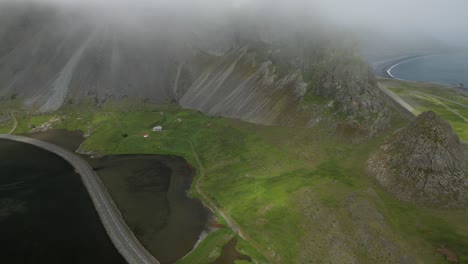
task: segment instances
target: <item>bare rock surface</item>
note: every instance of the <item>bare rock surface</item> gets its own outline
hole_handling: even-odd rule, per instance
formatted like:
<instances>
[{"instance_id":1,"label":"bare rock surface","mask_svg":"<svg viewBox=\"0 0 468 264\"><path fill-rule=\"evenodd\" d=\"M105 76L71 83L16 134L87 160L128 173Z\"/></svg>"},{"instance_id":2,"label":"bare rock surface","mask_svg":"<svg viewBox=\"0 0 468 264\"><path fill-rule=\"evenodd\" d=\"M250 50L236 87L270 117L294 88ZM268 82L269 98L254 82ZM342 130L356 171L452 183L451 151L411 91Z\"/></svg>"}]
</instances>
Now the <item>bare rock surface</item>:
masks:
<instances>
[{"instance_id":1,"label":"bare rock surface","mask_svg":"<svg viewBox=\"0 0 468 264\"><path fill-rule=\"evenodd\" d=\"M381 117L388 115L386 107L380 90L375 88L377 84L376 80L369 66L361 60L358 55L348 52L344 54L331 54L329 60L323 67L316 78L318 79L318 84L313 89L314 94L321 96L325 98L333 99L339 110L344 114L355 120L360 120L370 124L375 122L377 117Z\"/></svg>"},{"instance_id":2,"label":"bare rock surface","mask_svg":"<svg viewBox=\"0 0 468 264\"><path fill-rule=\"evenodd\" d=\"M421 114L410 124L392 136L380 150L372 156L368 162L369 173L378 180L382 186L401 200L428 206L443 207L464 207L468 205L468 177L466 165L466 151L458 136L453 130L449 123L431 111Z\"/></svg>"}]
</instances>

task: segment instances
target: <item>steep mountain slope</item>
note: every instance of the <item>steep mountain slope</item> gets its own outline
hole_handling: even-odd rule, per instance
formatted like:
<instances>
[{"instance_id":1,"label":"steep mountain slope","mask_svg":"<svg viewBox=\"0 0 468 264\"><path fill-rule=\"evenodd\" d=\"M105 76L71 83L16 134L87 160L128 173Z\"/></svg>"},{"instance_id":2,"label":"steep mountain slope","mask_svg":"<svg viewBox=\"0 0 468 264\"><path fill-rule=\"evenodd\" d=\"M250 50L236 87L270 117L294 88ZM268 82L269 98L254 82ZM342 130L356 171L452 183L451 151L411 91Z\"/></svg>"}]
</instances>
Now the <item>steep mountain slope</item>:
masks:
<instances>
[{"instance_id":1,"label":"steep mountain slope","mask_svg":"<svg viewBox=\"0 0 468 264\"><path fill-rule=\"evenodd\" d=\"M196 78L179 99L181 105L188 108L198 109L211 115L226 116L243 119L254 122L271 124L280 122L295 106L305 94L307 85L303 80L300 72L292 73L279 77L271 61L255 63L255 53L248 53L247 48L243 48L231 52L222 58Z\"/></svg>"},{"instance_id":2,"label":"steep mountain slope","mask_svg":"<svg viewBox=\"0 0 468 264\"><path fill-rule=\"evenodd\" d=\"M23 100L26 106L36 107L43 111L55 111L69 99L80 101L90 98L98 103L109 98L116 99L121 99L128 96L144 98L146 96L151 97L156 102L163 102L170 97L165 88L171 77L170 73L175 66L172 62L172 56L168 54L164 46L154 46L155 42L148 39L141 40L142 33L135 37L118 31L110 24L97 26L74 13L70 18L68 13L47 11L41 12L33 10L17 16L12 16L10 22L3 25L7 28L2 39L9 39L7 47L2 40L2 52L0 56L0 94L4 99L16 94Z\"/></svg>"},{"instance_id":3,"label":"steep mountain slope","mask_svg":"<svg viewBox=\"0 0 468 264\"><path fill-rule=\"evenodd\" d=\"M310 126L327 117L375 131L384 127L389 116L372 73L353 48L342 44L345 40L338 35L303 29L290 33L252 18L243 20L233 15L215 26L207 21L197 24L190 20L176 23L173 18L161 17L147 21L143 19L132 23L109 19L98 19L99 14L90 15L79 10L57 9L29 4L4 8L0 30L2 41L0 47L0 102L17 98L24 106L44 112L56 111L65 104L92 102L98 105L110 100L137 100L156 104L176 101L184 107L200 110L211 115L232 117L263 124L277 124L293 126ZM164 26L170 22L174 25L170 31Z\"/></svg>"},{"instance_id":4,"label":"steep mountain slope","mask_svg":"<svg viewBox=\"0 0 468 264\"><path fill-rule=\"evenodd\" d=\"M442 207L463 207L468 205L468 176L465 162L466 158L465 148L448 122L442 119L436 114L430 111L422 114L409 125L392 137L369 161L369 171L382 185L401 200L414 202L422 205Z\"/></svg>"}]
</instances>

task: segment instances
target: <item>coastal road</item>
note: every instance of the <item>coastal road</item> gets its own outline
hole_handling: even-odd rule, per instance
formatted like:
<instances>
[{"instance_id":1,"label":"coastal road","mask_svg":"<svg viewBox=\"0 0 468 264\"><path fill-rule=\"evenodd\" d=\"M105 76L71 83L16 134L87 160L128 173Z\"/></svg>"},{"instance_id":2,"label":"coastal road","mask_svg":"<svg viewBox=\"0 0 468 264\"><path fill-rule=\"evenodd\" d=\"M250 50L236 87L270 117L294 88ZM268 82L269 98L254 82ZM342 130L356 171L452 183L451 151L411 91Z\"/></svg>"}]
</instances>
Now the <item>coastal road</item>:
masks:
<instances>
[{"instance_id":1,"label":"coastal road","mask_svg":"<svg viewBox=\"0 0 468 264\"><path fill-rule=\"evenodd\" d=\"M408 117L413 118L415 117L414 110L414 108L403 100L399 96L388 89L382 84L378 84L379 89L390 98L388 99L392 100L397 106L401 107L400 108Z\"/></svg>"},{"instance_id":2,"label":"coastal road","mask_svg":"<svg viewBox=\"0 0 468 264\"><path fill-rule=\"evenodd\" d=\"M31 138L9 135L0 134L0 139L5 139L30 144L39 147L55 154L61 157L71 164L80 176L92 200L100 218L110 238L117 249L129 264L160 264L143 246L134 235L126 223L101 180L88 163L78 156L58 146Z\"/></svg>"}]
</instances>

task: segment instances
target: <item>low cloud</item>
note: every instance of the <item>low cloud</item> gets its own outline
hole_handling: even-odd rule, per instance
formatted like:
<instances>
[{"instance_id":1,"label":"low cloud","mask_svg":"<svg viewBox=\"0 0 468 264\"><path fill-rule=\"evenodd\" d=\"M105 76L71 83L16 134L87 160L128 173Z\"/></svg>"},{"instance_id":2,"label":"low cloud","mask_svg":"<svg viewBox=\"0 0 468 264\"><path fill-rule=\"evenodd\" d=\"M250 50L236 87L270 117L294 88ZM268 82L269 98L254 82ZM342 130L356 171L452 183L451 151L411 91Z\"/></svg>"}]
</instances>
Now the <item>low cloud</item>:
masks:
<instances>
[{"instance_id":1,"label":"low cloud","mask_svg":"<svg viewBox=\"0 0 468 264\"><path fill-rule=\"evenodd\" d=\"M159 16L172 17L173 23L180 21L207 21L211 23L224 23L229 16L234 12L264 19L278 26L286 28L293 25L306 25L320 23L326 23L333 26L362 34L366 32L376 32L396 38L412 38L431 39L451 45L468 45L468 1L464 0L312 0L4 0L0 2L33 2L58 6L80 8L99 18L117 21L137 21L151 19L155 19ZM165 25L169 30L173 25Z\"/></svg>"}]
</instances>

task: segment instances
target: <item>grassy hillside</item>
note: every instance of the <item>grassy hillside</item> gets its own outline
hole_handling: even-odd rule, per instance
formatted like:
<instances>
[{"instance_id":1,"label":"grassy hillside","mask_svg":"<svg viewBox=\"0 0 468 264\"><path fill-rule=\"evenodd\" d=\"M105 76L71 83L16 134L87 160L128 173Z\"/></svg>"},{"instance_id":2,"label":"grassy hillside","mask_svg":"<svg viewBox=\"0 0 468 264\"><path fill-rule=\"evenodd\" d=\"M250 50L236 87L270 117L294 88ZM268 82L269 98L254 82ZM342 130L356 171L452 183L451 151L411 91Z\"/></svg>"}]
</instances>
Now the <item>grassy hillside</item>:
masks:
<instances>
[{"instance_id":1,"label":"grassy hillside","mask_svg":"<svg viewBox=\"0 0 468 264\"><path fill-rule=\"evenodd\" d=\"M381 79L379 82L402 98L403 100L414 108L414 114L418 115L425 111L432 110L450 122L454 129L463 141L468 141L468 94L456 89L440 85L423 83L404 82L395 80Z\"/></svg>"},{"instance_id":2,"label":"grassy hillside","mask_svg":"<svg viewBox=\"0 0 468 264\"><path fill-rule=\"evenodd\" d=\"M96 152L102 154L121 154L144 153L172 154L182 156L197 169L198 175L191 190L191 195L198 197L210 205L204 196L197 192L196 184L220 210L238 224L240 232L234 233L226 227L212 233L188 256L180 263L203 263L216 259L222 247L233 235L238 237L238 251L251 257L254 263L391 263L410 260L423 263L446 263L444 256L434 253L437 248L444 246L457 254L461 263L468 262L468 212L464 210L452 211L421 208L398 201L382 190L366 173L365 164L369 154L382 144L386 135L358 144L353 143L349 136L349 131L344 129L331 133L331 128L320 124L312 128L291 128L257 125L230 119L208 117L196 111L184 110L172 105L162 107L150 106L106 106L100 109L66 109L62 113L43 115L17 113L18 125L15 133L19 134L48 123L55 128L80 129L90 134L80 149L84 152ZM151 132L151 127L162 124L164 131L159 133ZM401 121L394 123L394 129L405 124ZM222 215L218 215L219 221L227 227ZM202 178L199 172L203 169L206 173Z\"/></svg>"}]
</instances>

